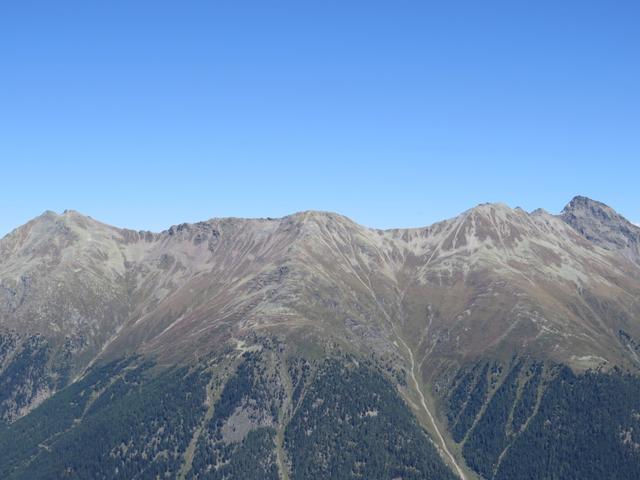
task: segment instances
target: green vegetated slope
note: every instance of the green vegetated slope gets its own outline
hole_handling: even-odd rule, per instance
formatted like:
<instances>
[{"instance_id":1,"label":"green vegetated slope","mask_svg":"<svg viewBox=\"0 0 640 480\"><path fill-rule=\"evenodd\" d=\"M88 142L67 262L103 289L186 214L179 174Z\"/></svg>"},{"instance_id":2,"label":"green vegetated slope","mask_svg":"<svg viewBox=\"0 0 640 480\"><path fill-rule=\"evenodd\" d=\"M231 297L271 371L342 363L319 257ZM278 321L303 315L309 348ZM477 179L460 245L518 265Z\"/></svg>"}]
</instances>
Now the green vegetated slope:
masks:
<instances>
[{"instance_id":1,"label":"green vegetated slope","mask_svg":"<svg viewBox=\"0 0 640 480\"><path fill-rule=\"evenodd\" d=\"M379 364L342 355L317 361L283 356L273 344L241 354L232 351L201 365L161 370L137 357L94 367L80 380L63 389L20 420L0 428L0 479L108 479L112 478L255 479L380 479L455 479L454 473L449 469ZM460 371L447 395L446 410L451 437L458 443L467 465L485 479L640 479L640 378L618 370L577 374L562 366L515 358L510 363L484 362Z\"/></svg>"},{"instance_id":2,"label":"green vegetated slope","mask_svg":"<svg viewBox=\"0 0 640 480\"><path fill-rule=\"evenodd\" d=\"M299 480L314 478L339 479L365 478L396 479L456 479L455 475L443 464L436 450L389 382L367 364L349 364L327 361L320 368L299 404L286 432L286 445L292 459L292 479Z\"/></svg>"},{"instance_id":3,"label":"green vegetated slope","mask_svg":"<svg viewBox=\"0 0 640 480\"><path fill-rule=\"evenodd\" d=\"M392 385L372 363L360 364L346 357L311 362L301 359L283 359L266 349L261 352L247 352L240 358L224 359L213 366L174 368L158 372L149 364L133 359L95 367L81 380L60 391L25 417L0 430L0 477L10 479L68 478L72 479L145 478L230 479L279 479L284 472L291 479L322 478L332 479L363 478L450 479L455 478ZM283 436L282 460L279 468L276 437L280 431Z\"/></svg>"},{"instance_id":4,"label":"green vegetated slope","mask_svg":"<svg viewBox=\"0 0 640 480\"><path fill-rule=\"evenodd\" d=\"M61 391L25 417L11 425L0 433L0 450L11 453L0 462L0 477L5 478L43 479L58 478L154 478L158 475L167 478L174 478L182 463L182 453L190 440L192 431L203 413L204 404L203 399L207 377L203 372L184 369L173 369L154 376L148 374L148 364L132 366L123 361L93 370L85 379Z\"/></svg>"},{"instance_id":5,"label":"green vegetated slope","mask_svg":"<svg viewBox=\"0 0 640 480\"><path fill-rule=\"evenodd\" d=\"M195 479L278 479L274 438L278 412L281 407L283 395L281 386L278 381L276 368L258 353L248 352L243 355L242 361L235 372L224 385L220 396L214 407L212 417L205 423L197 440L195 452L188 478Z\"/></svg>"},{"instance_id":6,"label":"green vegetated slope","mask_svg":"<svg viewBox=\"0 0 640 480\"><path fill-rule=\"evenodd\" d=\"M448 420L455 441L461 444L463 455L468 465L486 479L625 479L640 478L640 377L617 370L606 372L592 371L577 375L566 367L516 359L507 367L494 363L480 364L459 374L448 398Z\"/></svg>"},{"instance_id":7,"label":"green vegetated slope","mask_svg":"<svg viewBox=\"0 0 640 480\"><path fill-rule=\"evenodd\" d=\"M74 346L71 340L67 339L54 356L50 343L44 336L34 335L24 338L14 332L0 332L0 422L9 423L23 415L34 405L38 404L52 392L68 384L70 379L70 368L69 359Z\"/></svg>"}]
</instances>

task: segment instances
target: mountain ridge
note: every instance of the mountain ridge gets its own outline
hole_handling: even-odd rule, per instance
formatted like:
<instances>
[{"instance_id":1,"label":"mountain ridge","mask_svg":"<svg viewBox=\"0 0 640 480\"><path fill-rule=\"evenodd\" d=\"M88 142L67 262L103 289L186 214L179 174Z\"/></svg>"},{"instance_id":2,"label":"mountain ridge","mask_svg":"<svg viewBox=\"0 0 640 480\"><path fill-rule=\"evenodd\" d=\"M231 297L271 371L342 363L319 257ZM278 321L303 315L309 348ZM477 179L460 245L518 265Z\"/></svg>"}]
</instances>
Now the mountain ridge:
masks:
<instances>
[{"instance_id":1,"label":"mountain ridge","mask_svg":"<svg viewBox=\"0 0 640 480\"><path fill-rule=\"evenodd\" d=\"M460 477L474 478L444 419L446 393L461 371L486 362L512 366L514 356L569 367L575 372L640 368L640 270L632 255L634 227L629 230L624 218L583 197L575 197L559 216L540 210L529 212L499 203L482 203L452 218L419 229L371 229L333 212L304 211L276 219L223 218L175 225L157 233L116 228L70 210L60 215L48 211L0 239L0 380L12 394L0 400L0 414L9 424L28 414L49 397L82 380L102 364L140 356L166 369L265 349L261 345L277 343L279 355L316 359L340 355L372 359L386 368L397 389ZM290 380L278 380L271 388L281 389ZM26 371L20 375L12 373L19 366ZM617 242L621 231L626 243Z\"/></svg>"},{"instance_id":2,"label":"mountain ridge","mask_svg":"<svg viewBox=\"0 0 640 480\"><path fill-rule=\"evenodd\" d=\"M132 294L141 298L147 281L158 282L161 297L171 289L178 289L214 272L243 288L248 284L239 277L230 278L228 269L232 267L239 274L244 268L255 283L297 274L314 276L325 260L314 252L322 250L328 259L336 255L331 281L343 282L342 275L357 283L360 295L371 296L369 283L375 275L383 288L397 290L408 275L420 284L434 282L455 282L461 274L463 285L468 271L490 269L490 275L518 276L510 279L516 284L541 282L527 277L538 269L566 281L582 283L592 281L593 274L600 275L602 286L611 285L606 278L612 266L618 276L629 276L629 266L616 255L610 244L594 243L567 219L569 208L586 197L575 197L558 217L539 211L530 214L519 208L513 209L501 203L480 204L451 219L420 228L379 230L362 226L344 216L331 212L303 211L277 219L216 218L191 224L179 224L157 233L112 227L71 210L59 215L48 211L0 240L2 274L13 276L13 284L18 285L20 276L34 258L48 260L39 266L39 274L71 269L88 276L84 283L98 282L96 288L113 292L113 299L131 309L130 315L144 317L144 312L130 302ZM605 262L607 273L603 276L598 273ZM227 260L216 261L216 250ZM527 273L519 266L529 262ZM322 274L326 276L329 266L323 266ZM14 262L6 259L12 255L18 255ZM109 329L111 337L118 327ZM363 281L365 273L370 279Z\"/></svg>"}]
</instances>

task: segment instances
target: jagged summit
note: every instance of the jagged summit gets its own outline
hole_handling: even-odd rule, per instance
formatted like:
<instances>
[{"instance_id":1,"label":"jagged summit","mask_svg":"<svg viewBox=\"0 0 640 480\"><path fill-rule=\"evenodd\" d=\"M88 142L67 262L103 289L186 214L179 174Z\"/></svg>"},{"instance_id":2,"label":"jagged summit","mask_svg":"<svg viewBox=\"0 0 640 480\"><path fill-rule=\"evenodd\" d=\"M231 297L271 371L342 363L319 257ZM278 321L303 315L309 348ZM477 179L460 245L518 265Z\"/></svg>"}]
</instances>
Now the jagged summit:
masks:
<instances>
[{"instance_id":1,"label":"jagged summit","mask_svg":"<svg viewBox=\"0 0 640 480\"><path fill-rule=\"evenodd\" d=\"M573 198L563 209L560 215L566 218L584 218L599 219L602 223L613 222L624 224L631 224L628 220L606 204L587 197L578 195Z\"/></svg>"},{"instance_id":2,"label":"jagged summit","mask_svg":"<svg viewBox=\"0 0 640 480\"><path fill-rule=\"evenodd\" d=\"M640 229L610 207L603 203L581 196L576 196L565 207L559 216L588 240L603 248L619 252L635 263L640 264Z\"/></svg>"}]
</instances>

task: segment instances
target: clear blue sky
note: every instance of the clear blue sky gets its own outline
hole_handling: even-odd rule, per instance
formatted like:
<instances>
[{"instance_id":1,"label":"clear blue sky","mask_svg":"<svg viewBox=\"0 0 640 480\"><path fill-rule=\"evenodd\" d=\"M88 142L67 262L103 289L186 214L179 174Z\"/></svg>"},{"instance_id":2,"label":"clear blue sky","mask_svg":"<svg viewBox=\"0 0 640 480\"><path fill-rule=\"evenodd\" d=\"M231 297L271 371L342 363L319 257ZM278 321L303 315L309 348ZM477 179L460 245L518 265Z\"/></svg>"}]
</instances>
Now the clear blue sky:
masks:
<instances>
[{"instance_id":1,"label":"clear blue sky","mask_svg":"<svg viewBox=\"0 0 640 480\"><path fill-rule=\"evenodd\" d=\"M636 1L362 1L129 1L19 1L0 4L0 235L47 209L61 211L69 207L115 225L158 230L175 223L219 216L278 216L305 209L336 210L366 225L380 227L425 225L486 201L501 201L528 209L540 207L556 212L576 193L606 201L632 220L640 221L640 3Z\"/></svg>"}]
</instances>

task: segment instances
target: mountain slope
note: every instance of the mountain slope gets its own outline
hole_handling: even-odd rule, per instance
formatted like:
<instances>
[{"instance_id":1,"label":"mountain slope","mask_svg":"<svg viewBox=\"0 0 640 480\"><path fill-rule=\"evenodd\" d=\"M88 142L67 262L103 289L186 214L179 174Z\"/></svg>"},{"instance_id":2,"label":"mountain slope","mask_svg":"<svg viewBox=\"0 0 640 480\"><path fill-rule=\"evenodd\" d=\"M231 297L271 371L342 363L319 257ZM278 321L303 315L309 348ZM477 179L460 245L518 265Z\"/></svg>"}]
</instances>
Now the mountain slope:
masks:
<instances>
[{"instance_id":1,"label":"mountain slope","mask_svg":"<svg viewBox=\"0 0 640 480\"><path fill-rule=\"evenodd\" d=\"M525 433L552 387L560 366L567 366L577 375L594 368L606 375L618 367L635 373L640 365L640 270L636 261L635 227L604 205L577 196L558 217L539 211L529 213L500 204L482 204L450 219L425 228L381 231L367 228L337 214L307 211L278 219L219 219L175 226L161 233L139 232L108 226L74 212L46 213L0 240L0 413L12 432L23 431L63 395L75 395L79 384L92 400L78 413L55 407L55 417L68 418L50 439L31 444L25 436L23 452L5 466L17 479L73 466L77 475L110 464L87 466L73 456L56 465L45 452L73 448L112 415L108 409L93 418L94 402L117 410L118 395L136 395L151 428L172 429L172 421L142 393L160 381L171 391L181 377L161 377L174 369L187 368L201 406L173 438L172 449L159 448L151 429L133 441L141 446L111 452L120 459L118 474L131 476L151 454L136 458L141 448L168 461L146 465L180 478L237 478L251 456L265 457L263 476L349 478L358 472L411 478L409 471L437 472L445 462L461 478L501 476L511 461L508 452L528 437L495 416L520 418ZM372 422L392 420L382 415L382 404L360 405L351 390L359 381L376 390L395 387L400 396L387 398L388 408L406 412L425 429L440 453L440 461L413 426L411 438L395 437L370 445L372 453L396 442L411 442L431 464L397 452L379 464L363 463L346 443L340 450L324 450L335 434L343 440L377 428ZM348 429L314 420L313 427L304 427L320 404L341 398L325 417ZM129 367L106 375L101 384L85 384L106 365L119 365L125 358ZM310 429L325 432L314 440L318 447L308 451L300 435ZM344 384L323 385L327 372L343 372L350 380ZM490 435L502 439L487 451L485 423L501 430ZM531 365L542 365L544 382L524 374ZM144 369L144 376L130 376L127 369ZM37 450L38 462L22 463ZM631 415L626 404L620 414Z\"/></svg>"}]
</instances>

